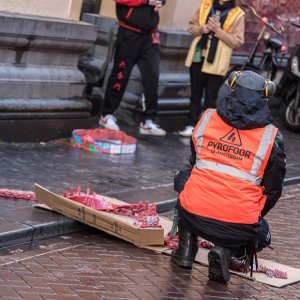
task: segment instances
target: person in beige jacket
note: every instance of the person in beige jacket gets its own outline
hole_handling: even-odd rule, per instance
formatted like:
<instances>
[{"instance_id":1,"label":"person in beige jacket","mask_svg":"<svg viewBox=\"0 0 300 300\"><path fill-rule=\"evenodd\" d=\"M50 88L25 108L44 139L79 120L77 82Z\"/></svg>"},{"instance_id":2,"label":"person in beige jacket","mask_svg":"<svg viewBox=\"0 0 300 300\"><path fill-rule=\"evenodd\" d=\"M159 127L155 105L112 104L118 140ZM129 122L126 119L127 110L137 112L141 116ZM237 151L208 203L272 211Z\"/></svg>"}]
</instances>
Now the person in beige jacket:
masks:
<instances>
[{"instance_id":1,"label":"person in beige jacket","mask_svg":"<svg viewBox=\"0 0 300 300\"><path fill-rule=\"evenodd\" d=\"M201 113L201 100L205 89L204 102L204 109L215 107L219 89L228 70L233 49L238 49L244 42L245 13L239 6L238 1L232 0L201 0L198 9L189 23L187 31L195 37L191 45L185 63L186 66L190 68L190 77L191 89L189 118L188 123L184 130L179 132L180 136L190 137Z\"/></svg>"}]
</instances>

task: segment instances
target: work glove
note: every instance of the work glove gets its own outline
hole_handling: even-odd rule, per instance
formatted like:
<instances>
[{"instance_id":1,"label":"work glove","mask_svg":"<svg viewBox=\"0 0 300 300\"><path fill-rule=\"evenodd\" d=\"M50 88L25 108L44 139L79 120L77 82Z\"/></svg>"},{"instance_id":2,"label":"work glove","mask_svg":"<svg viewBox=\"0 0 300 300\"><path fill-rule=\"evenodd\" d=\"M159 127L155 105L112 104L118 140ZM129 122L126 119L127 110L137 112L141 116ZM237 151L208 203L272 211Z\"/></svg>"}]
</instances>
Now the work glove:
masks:
<instances>
[{"instance_id":1,"label":"work glove","mask_svg":"<svg viewBox=\"0 0 300 300\"><path fill-rule=\"evenodd\" d=\"M174 190L178 192L179 194L183 189L185 184L189 178L191 173L192 167L188 164L189 165L185 165L183 169L176 172L174 179Z\"/></svg>"}]
</instances>

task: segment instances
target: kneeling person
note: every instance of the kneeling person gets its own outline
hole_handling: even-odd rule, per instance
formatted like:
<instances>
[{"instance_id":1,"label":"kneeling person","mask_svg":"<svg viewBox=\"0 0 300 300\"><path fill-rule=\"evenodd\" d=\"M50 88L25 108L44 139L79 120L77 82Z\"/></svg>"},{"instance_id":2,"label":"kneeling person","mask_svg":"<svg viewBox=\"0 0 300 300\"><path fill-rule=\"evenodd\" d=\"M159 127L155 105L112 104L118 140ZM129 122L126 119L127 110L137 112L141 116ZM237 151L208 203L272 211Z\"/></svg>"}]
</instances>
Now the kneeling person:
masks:
<instances>
[{"instance_id":1,"label":"kneeling person","mask_svg":"<svg viewBox=\"0 0 300 300\"><path fill-rule=\"evenodd\" d=\"M186 171L181 173L185 176L175 176L175 187L179 193L177 206L179 219L178 221L179 247L172 252L171 260L180 267L191 268L198 250L198 235L216 245L208 253L209 270L208 275L210 279L225 283L229 281L230 277L229 269L231 256L249 255L260 251L271 243L271 237L268 224L264 218L280 198L286 169L283 137L278 129L272 125L272 120L266 99L275 92L275 84L255 73L250 71L244 72L233 72L228 81L231 87L231 93L219 103L217 109L209 109L204 112L194 131L191 139L190 176L186 176Z\"/></svg>"}]
</instances>

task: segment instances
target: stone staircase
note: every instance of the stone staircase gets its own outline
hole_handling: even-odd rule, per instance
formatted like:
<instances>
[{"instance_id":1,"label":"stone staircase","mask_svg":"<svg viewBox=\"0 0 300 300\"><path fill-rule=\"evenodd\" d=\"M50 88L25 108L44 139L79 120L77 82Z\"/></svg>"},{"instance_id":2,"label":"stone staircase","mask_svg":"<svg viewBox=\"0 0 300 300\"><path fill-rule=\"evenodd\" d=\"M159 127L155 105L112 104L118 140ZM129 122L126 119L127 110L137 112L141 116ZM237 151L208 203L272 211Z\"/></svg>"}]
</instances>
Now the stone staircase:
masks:
<instances>
[{"instance_id":1,"label":"stone staircase","mask_svg":"<svg viewBox=\"0 0 300 300\"><path fill-rule=\"evenodd\" d=\"M0 98L0 122L1 130L0 139L9 142L29 142L44 141L69 136L74 128L90 128L94 122L91 114L92 104L84 97L85 77L78 69L77 64L79 56L86 51L95 42L97 31L95 26L77 21L12 14L1 12L0 17L1 30L0 37L0 87L1 91Z\"/></svg>"}]
</instances>

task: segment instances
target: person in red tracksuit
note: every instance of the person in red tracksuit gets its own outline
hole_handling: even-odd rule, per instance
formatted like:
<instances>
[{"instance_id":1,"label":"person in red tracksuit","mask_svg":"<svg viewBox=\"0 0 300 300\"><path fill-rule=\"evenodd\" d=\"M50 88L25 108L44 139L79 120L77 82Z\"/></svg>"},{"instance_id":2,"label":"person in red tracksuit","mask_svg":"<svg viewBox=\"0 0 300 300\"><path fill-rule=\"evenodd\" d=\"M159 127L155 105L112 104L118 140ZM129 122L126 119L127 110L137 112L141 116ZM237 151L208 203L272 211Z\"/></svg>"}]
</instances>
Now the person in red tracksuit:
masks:
<instances>
[{"instance_id":1,"label":"person in red tracksuit","mask_svg":"<svg viewBox=\"0 0 300 300\"><path fill-rule=\"evenodd\" d=\"M153 122L157 113L159 70L160 59L159 38L159 33L157 27L159 23L159 9L165 4L165 0L115 0L116 4L116 12L119 23L119 27L117 35L115 56L113 68L107 84L103 108L101 117L99 121L99 126L113 130L119 130L119 127L113 114L118 107L124 94L133 66L137 64L141 74L145 100L145 109L142 113L139 129L139 134L163 136L167 133Z\"/></svg>"}]
</instances>

